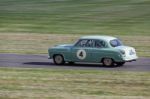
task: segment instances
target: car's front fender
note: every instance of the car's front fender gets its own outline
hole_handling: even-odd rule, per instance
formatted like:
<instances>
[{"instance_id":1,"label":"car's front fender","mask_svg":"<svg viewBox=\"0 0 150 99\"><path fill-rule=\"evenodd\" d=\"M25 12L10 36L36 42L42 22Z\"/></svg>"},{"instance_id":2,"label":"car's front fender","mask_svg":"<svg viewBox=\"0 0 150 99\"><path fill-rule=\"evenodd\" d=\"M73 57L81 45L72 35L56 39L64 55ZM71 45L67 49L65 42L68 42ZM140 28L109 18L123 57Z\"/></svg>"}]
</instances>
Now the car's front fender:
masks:
<instances>
[{"instance_id":1,"label":"car's front fender","mask_svg":"<svg viewBox=\"0 0 150 99\"><path fill-rule=\"evenodd\" d=\"M48 51L49 57L52 58L53 58L54 55L58 55L58 54L63 56L63 57L65 61L69 59L67 58L70 57L70 48L50 48Z\"/></svg>"}]
</instances>

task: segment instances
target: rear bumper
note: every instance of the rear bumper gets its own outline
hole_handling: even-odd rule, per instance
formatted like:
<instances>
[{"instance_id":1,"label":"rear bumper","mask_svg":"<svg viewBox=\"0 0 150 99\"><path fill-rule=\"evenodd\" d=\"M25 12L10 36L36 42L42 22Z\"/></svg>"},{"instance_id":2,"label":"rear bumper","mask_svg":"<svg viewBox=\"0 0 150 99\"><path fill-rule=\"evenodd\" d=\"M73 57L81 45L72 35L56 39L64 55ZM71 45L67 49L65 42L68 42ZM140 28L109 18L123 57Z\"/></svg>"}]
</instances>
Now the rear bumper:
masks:
<instances>
[{"instance_id":1,"label":"rear bumper","mask_svg":"<svg viewBox=\"0 0 150 99\"><path fill-rule=\"evenodd\" d=\"M138 59L135 59L131 60L127 60L124 62L129 62L136 61Z\"/></svg>"},{"instance_id":2,"label":"rear bumper","mask_svg":"<svg viewBox=\"0 0 150 99\"><path fill-rule=\"evenodd\" d=\"M136 56L132 56L134 57L125 57L123 58L124 62L130 62L135 61L139 58Z\"/></svg>"}]
</instances>

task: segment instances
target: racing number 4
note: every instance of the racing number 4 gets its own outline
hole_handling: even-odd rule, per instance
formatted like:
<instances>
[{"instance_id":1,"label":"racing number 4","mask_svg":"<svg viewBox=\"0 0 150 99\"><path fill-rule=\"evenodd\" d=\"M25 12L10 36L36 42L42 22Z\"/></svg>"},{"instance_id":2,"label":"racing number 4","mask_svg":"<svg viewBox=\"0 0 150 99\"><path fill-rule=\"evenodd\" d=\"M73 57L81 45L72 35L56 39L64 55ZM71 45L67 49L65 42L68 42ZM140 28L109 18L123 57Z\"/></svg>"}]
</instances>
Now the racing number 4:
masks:
<instances>
[{"instance_id":1,"label":"racing number 4","mask_svg":"<svg viewBox=\"0 0 150 99\"><path fill-rule=\"evenodd\" d=\"M77 55L78 59L82 60L86 58L86 51L83 49L81 49L77 51Z\"/></svg>"},{"instance_id":2,"label":"racing number 4","mask_svg":"<svg viewBox=\"0 0 150 99\"><path fill-rule=\"evenodd\" d=\"M83 53L82 50L79 54L80 57L83 57Z\"/></svg>"}]
</instances>

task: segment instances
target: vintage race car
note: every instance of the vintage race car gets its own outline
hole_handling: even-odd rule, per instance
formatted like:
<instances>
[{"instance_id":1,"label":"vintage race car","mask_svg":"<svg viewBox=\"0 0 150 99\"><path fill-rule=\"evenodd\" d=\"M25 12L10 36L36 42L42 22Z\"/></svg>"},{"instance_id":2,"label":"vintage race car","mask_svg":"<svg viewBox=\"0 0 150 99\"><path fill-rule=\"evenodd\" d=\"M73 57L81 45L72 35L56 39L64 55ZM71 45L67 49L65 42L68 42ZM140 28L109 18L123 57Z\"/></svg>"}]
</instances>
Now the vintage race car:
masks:
<instances>
[{"instance_id":1,"label":"vintage race car","mask_svg":"<svg viewBox=\"0 0 150 99\"><path fill-rule=\"evenodd\" d=\"M83 36L85 37L81 37L75 44L65 44L56 46L48 49L49 57L49 59L53 59L54 63L58 65L63 64L66 62L70 63L79 62L99 63L101 63L105 66L112 66L116 65L117 66L122 66L125 62L129 62L134 61L139 57L137 57L135 49L133 47L125 46L124 46L120 40L114 37L108 36Z\"/></svg>"}]
</instances>

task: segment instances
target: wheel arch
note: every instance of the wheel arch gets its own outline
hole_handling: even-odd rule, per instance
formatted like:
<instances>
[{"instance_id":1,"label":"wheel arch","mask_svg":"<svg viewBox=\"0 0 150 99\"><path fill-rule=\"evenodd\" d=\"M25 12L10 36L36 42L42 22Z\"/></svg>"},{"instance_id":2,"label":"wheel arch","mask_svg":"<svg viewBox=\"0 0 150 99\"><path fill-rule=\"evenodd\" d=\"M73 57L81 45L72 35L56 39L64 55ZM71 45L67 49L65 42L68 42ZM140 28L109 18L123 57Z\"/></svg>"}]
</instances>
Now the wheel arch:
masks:
<instances>
[{"instance_id":1,"label":"wheel arch","mask_svg":"<svg viewBox=\"0 0 150 99\"><path fill-rule=\"evenodd\" d=\"M52 56L53 58L57 55L61 55L64 59L64 55L60 53L55 53L57 54L53 54Z\"/></svg>"},{"instance_id":2,"label":"wheel arch","mask_svg":"<svg viewBox=\"0 0 150 99\"><path fill-rule=\"evenodd\" d=\"M114 58L110 57L102 57L100 62L102 63L105 58L109 58L112 59L113 62L115 62Z\"/></svg>"},{"instance_id":3,"label":"wheel arch","mask_svg":"<svg viewBox=\"0 0 150 99\"><path fill-rule=\"evenodd\" d=\"M52 55L53 59L55 55L61 55L63 57L64 61L68 61L67 56L66 57L65 53L55 53Z\"/></svg>"},{"instance_id":4,"label":"wheel arch","mask_svg":"<svg viewBox=\"0 0 150 99\"><path fill-rule=\"evenodd\" d=\"M103 58L102 56L100 62L102 62L104 58L110 58L114 61L112 62L118 62L123 61L121 56L119 52L117 51L119 50L106 50L108 51L104 54Z\"/></svg>"}]
</instances>

